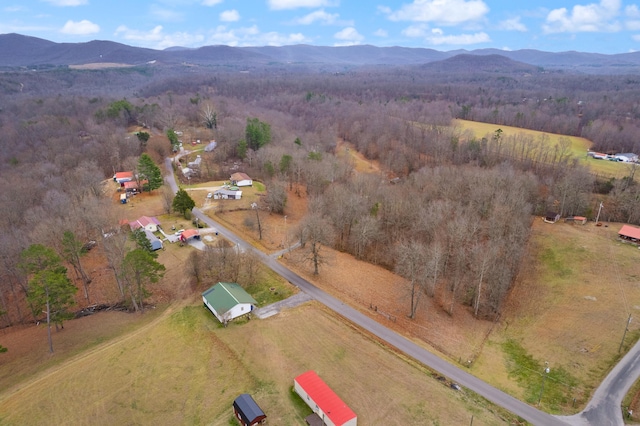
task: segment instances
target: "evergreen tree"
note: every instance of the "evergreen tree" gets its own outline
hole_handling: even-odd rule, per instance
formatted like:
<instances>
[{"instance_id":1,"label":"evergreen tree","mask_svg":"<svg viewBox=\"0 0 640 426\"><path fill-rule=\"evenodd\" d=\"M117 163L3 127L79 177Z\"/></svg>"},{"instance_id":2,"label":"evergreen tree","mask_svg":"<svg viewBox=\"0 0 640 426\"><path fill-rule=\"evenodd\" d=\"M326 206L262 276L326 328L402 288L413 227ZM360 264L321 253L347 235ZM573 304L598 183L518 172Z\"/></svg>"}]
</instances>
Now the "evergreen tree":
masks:
<instances>
[{"instance_id":1,"label":"evergreen tree","mask_svg":"<svg viewBox=\"0 0 640 426\"><path fill-rule=\"evenodd\" d=\"M27 297L35 315L44 310L46 316L48 332L49 350L53 353L53 348L51 332L51 323L63 328L63 321L74 316L66 310L74 302L73 297L77 290L66 275L67 269L61 264L61 260L52 249L35 243L21 253L21 267L30 276Z\"/></svg>"},{"instance_id":2,"label":"evergreen tree","mask_svg":"<svg viewBox=\"0 0 640 426\"><path fill-rule=\"evenodd\" d=\"M174 198L172 206L174 210L179 212L186 216L187 212L190 212L195 206L195 202L184 189L180 188L177 192Z\"/></svg>"},{"instance_id":3,"label":"evergreen tree","mask_svg":"<svg viewBox=\"0 0 640 426\"><path fill-rule=\"evenodd\" d=\"M123 276L126 287L126 292L136 312L137 311L144 311L143 300L151 294L147 289L147 284L156 283L164 274L165 266L155 260L151 254L145 250L137 248L127 254L123 262Z\"/></svg>"},{"instance_id":4,"label":"evergreen tree","mask_svg":"<svg viewBox=\"0 0 640 426\"><path fill-rule=\"evenodd\" d=\"M255 118L248 118L245 131L246 135L246 140L248 147L256 151L271 141L271 132L270 125Z\"/></svg>"},{"instance_id":5,"label":"evergreen tree","mask_svg":"<svg viewBox=\"0 0 640 426\"><path fill-rule=\"evenodd\" d=\"M158 254L152 249L151 243L147 237L145 230L141 227L133 231L131 235L136 244L137 248L141 249L149 253L152 257L157 258Z\"/></svg>"},{"instance_id":6,"label":"evergreen tree","mask_svg":"<svg viewBox=\"0 0 640 426\"><path fill-rule=\"evenodd\" d=\"M147 182L143 186L143 190L151 191L158 188L162 186L163 182L162 174L160 169L154 162L148 154L144 153L140 156L138 167L139 178L141 182L146 180Z\"/></svg>"}]
</instances>

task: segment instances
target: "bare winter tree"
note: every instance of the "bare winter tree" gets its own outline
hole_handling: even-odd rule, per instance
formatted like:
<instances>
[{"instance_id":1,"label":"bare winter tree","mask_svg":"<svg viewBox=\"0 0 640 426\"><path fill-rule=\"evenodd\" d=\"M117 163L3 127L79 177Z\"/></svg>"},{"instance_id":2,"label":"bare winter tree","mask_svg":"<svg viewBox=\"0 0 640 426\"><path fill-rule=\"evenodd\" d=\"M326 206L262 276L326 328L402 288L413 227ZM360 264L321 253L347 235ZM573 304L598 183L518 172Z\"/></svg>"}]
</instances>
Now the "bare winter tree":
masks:
<instances>
[{"instance_id":1,"label":"bare winter tree","mask_svg":"<svg viewBox=\"0 0 640 426\"><path fill-rule=\"evenodd\" d=\"M314 275L318 275L320 266L327 263L327 259L322 250L322 246L328 246L333 242L334 234L330 224L318 212L314 212L306 216L303 220L300 226L300 242L305 254L304 260L312 264Z\"/></svg>"},{"instance_id":2,"label":"bare winter tree","mask_svg":"<svg viewBox=\"0 0 640 426\"><path fill-rule=\"evenodd\" d=\"M425 286L427 281L427 276L425 267L427 263L427 250L423 244L414 240L400 242L396 249L396 265L395 269L397 273L405 278L409 281L410 291L410 311L408 317L412 319L415 318L416 311L420 300L425 290Z\"/></svg>"}]
</instances>

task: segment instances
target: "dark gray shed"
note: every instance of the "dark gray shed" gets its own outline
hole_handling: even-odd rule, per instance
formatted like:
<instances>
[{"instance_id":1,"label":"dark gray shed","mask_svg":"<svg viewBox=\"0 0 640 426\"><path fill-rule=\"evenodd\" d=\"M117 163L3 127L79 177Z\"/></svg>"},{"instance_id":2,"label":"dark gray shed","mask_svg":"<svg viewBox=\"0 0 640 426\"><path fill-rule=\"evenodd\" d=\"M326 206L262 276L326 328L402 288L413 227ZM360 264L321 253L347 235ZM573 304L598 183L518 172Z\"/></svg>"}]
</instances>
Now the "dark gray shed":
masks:
<instances>
[{"instance_id":1,"label":"dark gray shed","mask_svg":"<svg viewBox=\"0 0 640 426\"><path fill-rule=\"evenodd\" d=\"M265 423L266 416L265 414L249 394L242 394L236 398L233 403L233 408L235 416L243 426L251 426Z\"/></svg>"}]
</instances>

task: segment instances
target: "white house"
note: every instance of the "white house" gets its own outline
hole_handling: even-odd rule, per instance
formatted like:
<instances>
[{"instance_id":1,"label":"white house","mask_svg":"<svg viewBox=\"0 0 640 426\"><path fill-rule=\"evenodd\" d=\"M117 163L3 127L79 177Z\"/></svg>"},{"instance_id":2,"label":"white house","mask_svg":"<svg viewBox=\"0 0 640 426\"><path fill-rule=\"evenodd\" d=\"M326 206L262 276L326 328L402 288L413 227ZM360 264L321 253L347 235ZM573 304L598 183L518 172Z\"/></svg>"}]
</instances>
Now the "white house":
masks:
<instances>
[{"instance_id":1,"label":"white house","mask_svg":"<svg viewBox=\"0 0 640 426\"><path fill-rule=\"evenodd\" d=\"M247 174L240 172L236 172L231 175L230 180L232 185L240 187L245 186L252 186L252 180Z\"/></svg>"},{"instance_id":2,"label":"white house","mask_svg":"<svg viewBox=\"0 0 640 426\"><path fill-rule=\"evenodd\" d=\"M153 233L158 231L158 227L160 223L158 219L154 217L141 216L140 218L136 220L129 223L132 231L142 227L145 230Z\"/></svg>"},{"instance_id":3,"label":"white house","mask_svg":"<svg viewBox=\"0 0 640 426\"><path fill-rule=\"evenodd\" d=\"M308 424L321 424L331 426L357 426L357 416L341 399L312 369L294 378L294 390L315 413L310 416L315 418L306 420Z\"/></svg>"},{"instance_id":4,"label":"white house","mask_svg":"<svg viewBox=\"0 0 640 426\"><path fill-rule=\"evenodd\" d=\"M226 283L220 282L202 293L203 302L205 307L209 309L220 322L226 325L230 321L238 317L251 313L255 307L257 303L238 283Z\"/></svg>"},{"instance_id":5,"label":"white house","mask_svg":"<svg viewBox=\"0 0 640 426\"><path fill-rule=\"evenodd\" d=\"M638 160L638 155L633 153L619 153L621 154L616 154L615 157L616 158L620 161L625 162L637 162Z\"/></svg>"},{"instance_id":6,"label":"white house","mask_svg":"<svg viewBox=\"0 0 640 426\"><path fill-rule=\"evenodd\" d=\"M221 189L215 190L213 193L213 198L216 199L241 199L242 195L242 191L238 190L233 190L222 188Z\"/></svg>"}]
</instances>

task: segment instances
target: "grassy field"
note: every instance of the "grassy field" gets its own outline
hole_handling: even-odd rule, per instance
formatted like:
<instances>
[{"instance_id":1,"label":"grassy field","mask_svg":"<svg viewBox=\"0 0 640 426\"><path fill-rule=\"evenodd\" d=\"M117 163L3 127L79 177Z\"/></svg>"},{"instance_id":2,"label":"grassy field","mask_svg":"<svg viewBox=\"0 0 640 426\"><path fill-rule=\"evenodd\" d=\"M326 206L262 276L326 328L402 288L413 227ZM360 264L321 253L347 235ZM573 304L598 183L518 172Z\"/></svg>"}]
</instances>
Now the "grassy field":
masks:
<instances>
[{"instance_id":1,"label":"grassy field","mask_svg":"<svg viewBox=\"0 0 640 426\"><path fill-rule=\"evenodd\" d=\"M194 424L233 425L231 403L239 393L249 392L267 414L269 425L304 425L303 417L311 412L291 392L294 376L313 368L358 414L360 424L404 425L409 424L469 424L472 415L474 425L503 424L507 422L467 391L456 391L432 377L431 373L392 352L317 305L311 303L263 320L241 321L223 329L202 306L171 306L135 331L126 332L49 368L18 386L0 393L0 423L11 425L34 424Z\"/></svg>"},{"instance_id":2,"label":"grassy field","mask_svg":"<svg viewBox=\"0 0 640 426\"><path fill-rule=\"evenodd\" d=\"M544 369L549 365L550 371L542 400L543 407L553 412L575 412L586 403L593 390L619 358L618 352L629 315L635 316L640 307L640 288L637 284L640 273L637 247L617 241L618 224L600 227L593 225L546 224L538 218L534 223L533 234L529 246L529 258L511 295L501 325L486 344L482 355L473 368L475 373L486 380L531 403L537 403L541 389ZM640 323L632 321L624 343L625 347L636 341L640 332Z\"/></svg>"},{"instance_id":3,"label":"grassy field","mask_svg":"<svg viewBox=\"0 0 640 426\"><path fill-rule=\"evenodd\" d=\"M588 166L594 173L612 177L621 177L629 175L628 164L602 160L597 160L586 156L587 151L591 148L592 142L587 139L579 137L561 135L541 132L527 129L458 119L454 119L453 124L459 126L464 129L472 131L475 137L480 138L491 135L498 129L502 130L504 136L520 134L526 134L538 138L542 135L547 135L550 146L558 143L560 138L567 138L571 141L570 150L573 156L579 159L580 163Z\"/></svg>"}]
</instances>

